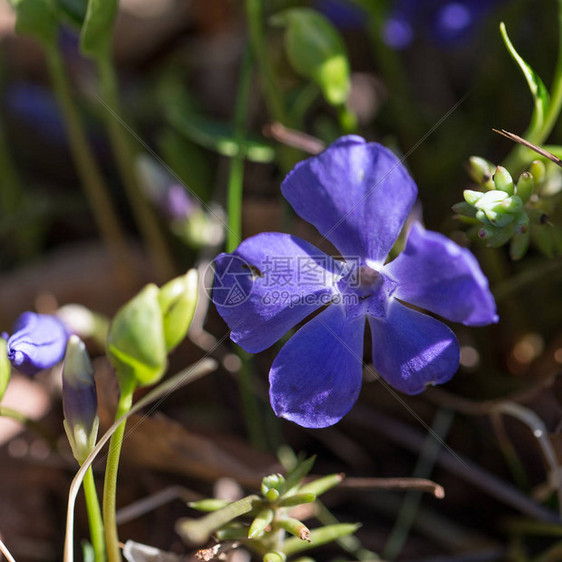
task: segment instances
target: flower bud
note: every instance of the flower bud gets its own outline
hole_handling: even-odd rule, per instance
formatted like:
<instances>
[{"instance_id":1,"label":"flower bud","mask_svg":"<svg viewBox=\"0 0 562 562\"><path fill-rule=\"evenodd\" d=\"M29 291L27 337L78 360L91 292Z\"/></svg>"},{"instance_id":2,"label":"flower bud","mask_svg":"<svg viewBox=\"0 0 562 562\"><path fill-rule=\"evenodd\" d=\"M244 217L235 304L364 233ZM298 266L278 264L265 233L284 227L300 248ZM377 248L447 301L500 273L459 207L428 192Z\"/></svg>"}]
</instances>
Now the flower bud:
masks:
<instances>
[{"instance_id":1,"label":"flower bud","mask_svg":"<svg viewBox=\"0 0 562 562\"><path fill-rule=\"evenodd\" d=\"M532 176L536 184L540 184L545 178L546 174L546 167L544 163L540 160L536 160L531 163L528 171Z\"/></svg>"},{"instance_id":2,"label":"flower bud","mask_svg":"<svg viewBox=\"0 0 562 562\"><path fill-rule=\"evenodd\" d=\"M516 193L521 199L523 203L527 202L533 194L535 186L535 180L533 175L529 172L525 172L520 175L516 187Z\"/></svg>"},{"instance_id":3,"label":"flower bud","mask_svg":"<svg viewBox=\"0 0 562 562\"><path fill-rule=\"evenodd\" d=\"M340 105L344 103L350 90L350 70L344 43L338 31L326 17L314 10L307 8L292 8L275 15L271 20L273 24L286 26L285 45L288 58L296 72L315 81L321 90L323 95L327 102L333 105Z\"/></svg>"},{"instance_id":4,"label":"flower bud","mask_svg":"<svg viewBox=\"0 0 562 562\"><path fill-rule=\"evenodd\" d=\"M116 370L120 386L134 384L140 386L150 385L158 381L163 375L167 365L166 346L163 318L159 300L159 289L153 284L149 284L119 310L111 323L108 336L108 356Z\"/></svg>"},{"instance_id":5,"label":"flower bud","mask_svg":"<svg viewBox=\"0 0 562 562\"><path fill-rule=\"evenodd\" d=\"M31 312L24 312L15 322L12 336L8 339L7 348L7 356L12 365L21 372L31 376L40 370L52 367L63 358L68 335L65 327L59 319L51 315L38 314Z\"/></svg>"},{"instance_id":6,"label":"flower bud","mask_svg":"<svg viewBox=\"0 0 562 562\"><path fill-rule=\"evenodd\" d=\"M158 299L163 319L163 326L166 345L166 350L169 352L177 346L184 338L191 324L196 308L198 297L198 275L197 270L193 269L188 271L186 275L181 276L171 280L161 288L158 294Z\"/></svg>"},{"instance_id":7,"label":"flower bud","mask_svg":"<svg viewBox=\"0 0 562 562\"><path fill-rule=\"evenodd\" d=\"M277 474L266 475L262 480L261 487L261 491L262 495L266 496L271 489L275 490L280 493L282 491L285 484L285 479L283 475L276 473Z\"/></svg>"},{"instance_id":8,"label":"flower bud","mask_svg":"<svg viewBox=\"0 0 562 562\"><path fill-rule=\"evenodd\" d=\"M97 396L94 375L94 370L83 342L78 336L73 335L69 338L64 360L62 377L63 383L63 400L64 426L75 457L81 465L95 445L99 422L97 411Z\"/></svg>"},{"instance_id":9,"label":"flower bud","mask_svg":"<svg viewBox=\"0 0 562 562\"><path fill-rule=\"evenodd\" d=\"M2 337L0 337L0 401L1 401L7 387L10 378L11 372L11 368L9 360L7 356L7 341Z\"/></svg>"},{"instance_id":10,"label":"flower bud","mask_svg":"<svg viewBox=\"0 0 562 562\"><path fill-rule=\"evenodd\" d=\"M494 173L493 179L495 187L498 190L506 192L509 195L513 195L514 191L514 183L511 175L507 169L501 166L498 166Z\"/></svg>"},{"instance_id":11,"label":"flower bud","mask_svg":"<svg viewBox=\"0 0 562 562\"><path fill-rule=\"evenodd\" d=\"M492 163L485 159L477 156L472 156L469 160L469 166L468 171L471 178L480 185L483 185L490 180L494 173L495 167Z\"/></svg>"}]
</instances>

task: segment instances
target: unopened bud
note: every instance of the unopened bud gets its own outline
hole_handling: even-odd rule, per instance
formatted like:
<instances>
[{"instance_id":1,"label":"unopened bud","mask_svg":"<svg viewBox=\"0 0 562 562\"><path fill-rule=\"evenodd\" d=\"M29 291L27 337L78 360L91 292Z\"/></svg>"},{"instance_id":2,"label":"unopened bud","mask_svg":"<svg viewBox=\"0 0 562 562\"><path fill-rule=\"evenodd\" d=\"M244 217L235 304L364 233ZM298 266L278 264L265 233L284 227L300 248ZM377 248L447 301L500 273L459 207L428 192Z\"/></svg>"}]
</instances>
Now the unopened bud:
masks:
<instances>
[{"instance_id":1,"label":"unopened bud","mask_svg":"<svg viewBox=\"0 0 562 562\"><path fill-rule=\"evenodd\" d=\"M540 160L536 160L531 163L528 171L532 176L536 184L540 184L545 179L546 173L546 167L544 163Z\"/></svg>"},{"instance_id":2,"label":"unopened bud","mask_svg":"<svg viewBox=\"0 0 562 562\"><path fill-rule=\"evenodd\" d=\"M184 338L191 324L196 308L198 297L198 275L197 270L191 269L187 274L173 279L167 283L159 290L158 298L163 318L164 335L166 344L166 349L168 352L175 348Z\"/></svg>"},{"instance_id":3,"label":"unopened bud","mask_svg":"<svg viewBox=\"0 0 562 562\"><path fill-rule=\"evenodd\" d=\"M272 489L280 493L285 485L285 478L280 473L265 476L262 480L261 487L261 491L264 496L267 496L268 491Z\"/></svg>"},{"instance_id":4,"label":"unopened bud","mask_svg":"<svg viewBox=\"0 0 562 562\"><path fill-rule=\"evenodd\" d=\"M9 360L7 356L7 342L4 338L0 336L0 401L1 401L7 387L11 374L11 368Z\"/></svg>"},{"instance_id":5,"label":"unopened bud","mask_svg":"<svg viewBox=\"0 0 562 562\"><path fill-rule=\"evenodd\" d=\"M99 422L97 410L97 396L94 375L94 370L83 342L78 336L73 335L68 339L62 374L62 386L64 425L73 453L77 461L82 464L95 445Z\"/></svg>"},{"instance_id":6,"label":"unopened bud","mask_svg":"<svg viewBox=\"0 0 562 562\"><path fill-rule=\"evenodd\" d=\"M158 381L164 373L167 363L163 319L158 297L159 291L155 285L149 284L119 310L111 323L108 336L108 356L116 371L121 386L134 384L140 386L149 385Z\"/></svg>"},{"instance_id":7,"label":"unopened bud","mask_svg":"<svg viewBox=\"0 0 562 562\"><path fill-rule=\"evenodd\" d=\"M498 166L494 173L493 179L495 187L498 190L506 192L509 195L513 195L514 191L514 184L513 179L511 175L507 169L501 166Z\"/></svg>"},{"instance_id":8,"label":"unopened bud","mask_svg":"<svg viewBox=\"0 0 562 562\"><path fill-rule=\"evenodd\" d=\"M472 156L469 160L469 169L468 169L470 177L477 183L481 185L485 184L492 176L496 167L492 163L488 161L483 158L476 156Z\"/></svg>"},{"instance_id":9,"label":"unopened bud","mask_svg":"<svg viewBox=\"0 0 562 562\"><path fill-rule=\"evenodd\" d=\"M533 194L535 186L535 180L533 175L529 172L525 172L520 175L516 187L516 193L521 199L523 203L527 202Z\"/></svg>"}]
</instances>

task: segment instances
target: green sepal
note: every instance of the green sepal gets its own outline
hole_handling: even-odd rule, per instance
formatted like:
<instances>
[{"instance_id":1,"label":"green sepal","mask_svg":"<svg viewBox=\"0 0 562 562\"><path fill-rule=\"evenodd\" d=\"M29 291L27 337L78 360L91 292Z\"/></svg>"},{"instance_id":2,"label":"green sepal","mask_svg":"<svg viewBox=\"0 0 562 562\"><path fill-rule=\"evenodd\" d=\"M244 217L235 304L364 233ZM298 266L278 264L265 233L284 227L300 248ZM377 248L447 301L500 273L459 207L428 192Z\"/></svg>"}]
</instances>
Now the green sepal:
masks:
<instances>
[{"instance_id":1,"label":"green sepal","mask_svg":"<svg viewBox=\"0 0 562 562\"><path fill-rule=\"evenodd\" d=\"M191 324L196 308L198 297L198 273L196 269L191 269L184 275L173 279L167 283L159 290L158 297L158 301L160 305L163 321L164 334L167 353L172 350L184 339Z\"/></svg>"},{"instance_id":2,"label":"green sepal","mask_svg":"<svg viewBox=\"0 0 562 562\"><path fill-rule=\"evenodd\" d=\"M11 373L11 365L7 356L7 341L0 337L0 401L1 401L5 392L10 379Z\"/></svg>"},{"instance_id":3,"label":"green sepal","mask_svg":"<svg viewBox=\"0 0 562 562\"><path fill-rule=\"evenodd\" d=\"M350 90L350 69L344 42L335 26L324 16L314 9L297 7L282 11L271 18L271 24L286 27L285 42L285 47L288 58L295 71L305 77L312 79L319 87L326 101L332 105L337 106L344 103Z\"/></svg>"},{"instance_id":4,"label":"green sepal","mask_svg":"<svg viewBox=\"0 0 562 562\"><path fill-rule=\"evenodd\" d=\"M290 538L286 540L283 546L283 552L288 556L295 554L308 549L326 544L354 533L361 525L357 524L342 523L327 526L312 530L310 536L310 542L304 541L297 538Z\"/></svg>"},{"instance_id":5,"label":"green sepal","mask_svg":"<svg viewBox=\"0 0 562 562\"><path fill-rule=\"evenodd\" d=\"M248 539L256 539L261 537L264 533L273 520L275 513L273 509L265 508L260 510L257 515L252 522L249 529L248 534Z\"/></svg>"},{"instance_id":6,"label":"green sepal","mask_svg":"<svg viewBox=\"0 0 562 562\"><path fill-rule=\"evenodd\" d=\"M167 365L165 335L162 314L158 298L159 290L155 285L149 284L119 310L111 323L108 335L108 356L116 371L121 386L128 386L133 379L136 386L145 386L157 382L163 375Z\"/></svg>"},{"instance_id":7,"label":"green sepal","mask_svg":"<svg viewBox=\"0 0 562 562\"><path fill-rule=\"evenodd\" d=\"M114 22L118 11L118 0L89 0L85 17L81 32L80 41L81 52L86 56L97 59L102 59L108 57L111 50L114 26Z\"/></svg>"},{"instance_id":8,"label":"green sepal","mask_svg":"<svg viewBox=\"0 0 562 562\"><path fill-rule=\"evenodd\" d=\"M29 36L35 39L45 48L55 48L58 35L58 20L55 8L51 0L13 0L12 3L16 13L16 20L15 29L18 34Z\"/></svg>"}]
</instances>

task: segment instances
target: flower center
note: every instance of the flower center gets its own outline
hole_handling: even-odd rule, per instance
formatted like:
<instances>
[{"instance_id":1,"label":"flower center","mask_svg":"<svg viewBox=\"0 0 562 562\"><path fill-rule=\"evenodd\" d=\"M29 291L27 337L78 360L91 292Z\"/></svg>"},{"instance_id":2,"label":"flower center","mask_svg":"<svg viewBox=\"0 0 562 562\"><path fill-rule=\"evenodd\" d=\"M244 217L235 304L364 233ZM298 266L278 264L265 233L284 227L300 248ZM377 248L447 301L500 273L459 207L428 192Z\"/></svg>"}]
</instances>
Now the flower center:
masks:
<instances>
[{"instance_id":1,"label":"flower center","mask_svg":"<svg viewBox=\"0 0 562 562\"><path fill-rule=\"evenodd\" d=\"M347 275L342 278L338 284L342 302L346 309L346 315L350 318L355 318L359 316L371 315L377 317L384 317L386 314L386 306L389 298L394 290L395 284L378 271L373 269L367 265L361 265L352 268Z\"/></svg>"}]
</instances>

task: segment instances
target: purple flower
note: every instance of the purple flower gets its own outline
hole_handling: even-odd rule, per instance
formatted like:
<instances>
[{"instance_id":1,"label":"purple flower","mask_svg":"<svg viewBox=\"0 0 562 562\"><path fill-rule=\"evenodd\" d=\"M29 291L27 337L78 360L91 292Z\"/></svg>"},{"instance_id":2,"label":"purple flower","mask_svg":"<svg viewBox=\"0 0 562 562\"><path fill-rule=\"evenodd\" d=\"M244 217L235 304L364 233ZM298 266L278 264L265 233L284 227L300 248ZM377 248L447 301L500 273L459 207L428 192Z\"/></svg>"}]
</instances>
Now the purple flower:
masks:
<instances>
[{"instance_id":1,"label":"purple flower","mask_svg":"<svg viewBox=\"0 0 562 562\"><path fill-rule=\"evenodd\" d=\"M395 0L389 16L383 26L383 39L388 46L397 49L403 49L410 45L416 33L420 31L426 34L435 42L448 45L465 40L471 34L478 22L494 8L505 0Z\"/></svg>"},{"instance_id":2,"label":"purple flower","mask_svg":"<svg viewBox=\"0 0 562 562\"><path fill-rule=\"evenodd\" d=\"M486 280L472 254L440 234L424 230L418 223L412 226L404 252L390 263L384 263L416 199L417 187L397 158L386 147L351 136L341 138L319 155L299 163L283 182L282 192L299 216L313 224L337 249L346 261L335 260L305 241L287 234L261 233L244 241L233 253L217 256L213 298L218 310L231 329L231 339L251 353L267 349L300 321L320 311L285 344L273 363L270 373L270 397L274 413L306 427L325 427L336 423L349 411L359 395L362 377L365 319L369 322L373 342L372 361L380 376L393 387L407 394L421 393L427 385L448 382L459 366L459 345L453 332L439 320L415 310L411 305L465 325L480 326L497 321L496 306Z\"/></svg>"},{"instance_id":3,"label":"purple flower","mask_svg":"<svg viewBox=\"0 0 562 562\"><path fill-rule=\"evenodd\" d=\"M63 359L68 335L63 323L54 316L29 312L25 312L19 316L14 325L13 332L7 343L8 357L14 368L27 375L33 375L42 369L51 367Z\"/></svg>"}]
</instances>

